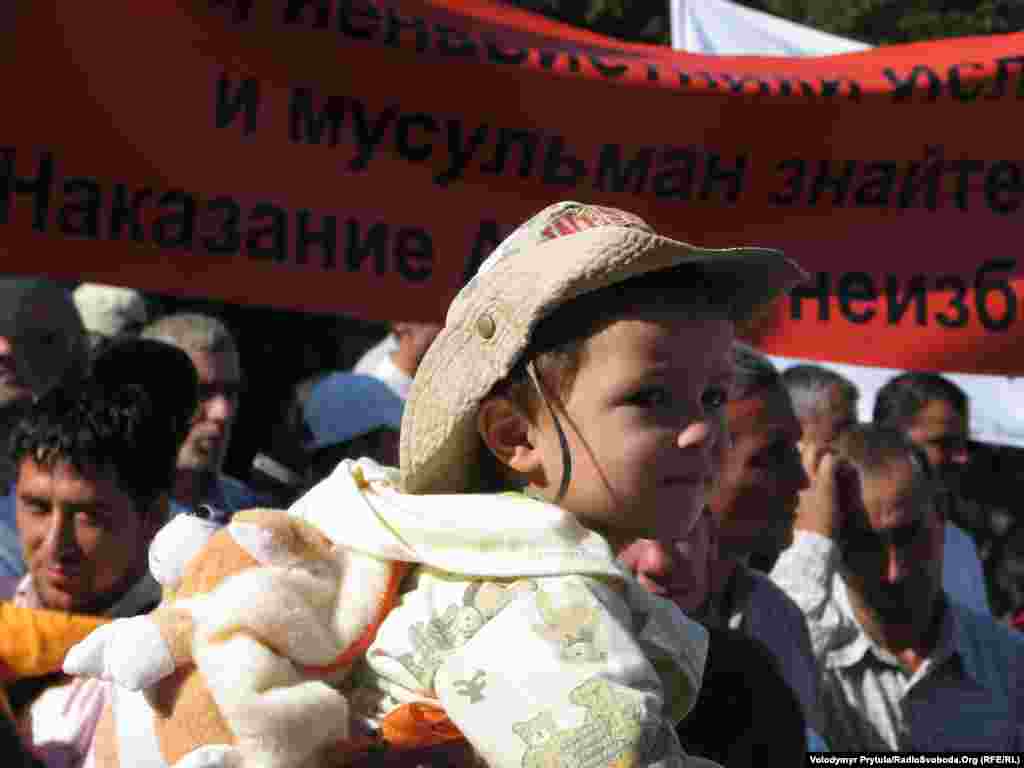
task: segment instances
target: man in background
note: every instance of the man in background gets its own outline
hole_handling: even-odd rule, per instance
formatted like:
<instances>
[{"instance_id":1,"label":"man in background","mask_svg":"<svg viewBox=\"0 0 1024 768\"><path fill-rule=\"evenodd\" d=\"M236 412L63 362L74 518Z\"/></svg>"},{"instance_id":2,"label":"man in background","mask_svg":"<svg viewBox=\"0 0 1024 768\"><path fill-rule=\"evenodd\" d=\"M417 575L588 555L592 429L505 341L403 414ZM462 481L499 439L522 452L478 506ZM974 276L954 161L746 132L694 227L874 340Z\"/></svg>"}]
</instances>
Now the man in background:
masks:
<instances>
[{"instance_id":1,"label":"man in background","mask_svg":"<svg viewBox=\"0 0 1024 768\"><path fill-rule=\"evenodd\" d=\"M969 404L966 394L952 381L936 373L910 372L891 378L877 394L872 419L877 424L902 431L923 451L939 482L938 503L944 507L945 532L943 588L955 600L972 609L992 614L978 548L988 543L990 530L979 506L963 499L960 493L962 479L970 459L968 447Z\"/></svg>"},{"instance_id":2,"label":"man in background","mask_svg":"<svg viewBox=\"0 0 1024 768\"><path fill-rule=\"evenodd\" d=\"M203 505L210 507L226 519L239 510L263 505L263 499L240 480L227 476L223 470L237 416L242 385L242 375L237 345L229 330L218 318L198 313L177 313L162 317L144 329L141 336L173 345L187 353L199 376L199 405L190 430L178 453L173 494L176 503L188 509L197 510Z\"/></svg>"},{"instance_id":3,"label":"man in background","mask_svg":"<svg viewBox=\"0 0 1024 768\"><path fill-rule=\"evenodd\" d=\"M5 449L11 430L32 404L64 380L73 381L84 377L88 361L88 346L82 322L67 290L57 282L35 278L0 278L0 445L5 447L0 452L0 498L0 576L20 576L26 571L16 531L14 498L12 494L15 471Z\"/></svg>"}]
</instances>

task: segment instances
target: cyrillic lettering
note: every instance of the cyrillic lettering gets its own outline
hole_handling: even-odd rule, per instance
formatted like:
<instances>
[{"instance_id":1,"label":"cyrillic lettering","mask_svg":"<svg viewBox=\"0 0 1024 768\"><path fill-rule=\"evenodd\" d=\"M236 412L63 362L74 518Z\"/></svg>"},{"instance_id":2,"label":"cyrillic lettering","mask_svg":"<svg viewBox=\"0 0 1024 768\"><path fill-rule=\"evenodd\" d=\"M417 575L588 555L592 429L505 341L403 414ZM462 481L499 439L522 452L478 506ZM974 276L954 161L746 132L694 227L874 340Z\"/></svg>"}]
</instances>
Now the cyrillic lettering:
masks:
<instances>
[{"instance_id":1,"label":"cyrillic lettering","mask_svg":"<svg viewBox=\"0 0 1024 768\"><path fill-rule=\"evenodd\" d=\"M893 162L872 162L865 167L865 177L856 191L854 197L855 205L866 207L888 207L891 195L896 182L897 170L897 164Z\"/></svg>"},{"instance_id":2,"label":"cyrillic lettering","mask_svg":"<svg viewBox=\"0 0 1024 768\"><path fill-rule=\"evenodd\" d=\"M901 185L899 197L899 207L905 209L915 206L919 190L925 186L924 206L931 211L936 211L939 205L939 195L943 170L943 153L940 147L928 146L926 150L926 158L924 162L914 162L910 165Z\"/></svg>"},{"instance_id":3,"label":"cyrillic lettering","mask_svg":"<svg viewBox=\"0 0 1024 768\"><path fill-rule=\"evenodd\" d=\"M999 276L994 279L990 278L990 273L999 272L1012 273L1016 268L1016 261L1011 259L988 261L981 265L976 275L974 283L975 295L975 307L980 321L987 331L1004 332L1012 325L1016 318L1018 306L1017 297L1006 276ZM1002 297L1002 317L994 317L989 306L989 298L993 292Z\"/></svg>"},{"instance_id":4,"label":"cyrillic lettering","mask_svg":"<svg viewBox=\"0 0 1024 768\"><path fill-rule=\"evenodd\" d=\"M779 94L783 96L790 96L795 92L794 81L789 77L778 75L772 77L778 85ZM796 83L802 96L807 99L811 99L816 96L817 92L814 87L810 82L797 78Z\"/></svg>"},{"instance_id":5,"label":"cyrillic lettering","mask_svg":"<svg viewBox=\"0 0 1024 768\"><path fill-rule=\"evenodd\" d=\"M243 135L252 134L256 129L256 124L260 101L259 82L253 78L244 79L232 95L232 83L225 73L218 80L215 99L215 127L220 128L228 127L236 118L240 112L244 112Z\"/></svg>"},{"instance_id":6,"label":"cyrillic lettering","mask_svg":"<svg viewBox=\"0 0 1024 768\"><path fill-rule=\"evenodd\" d=\"M181 190L172 190L163 194L157 202L158 207L177 209L172 212L157 218L153 225L153 239L156 244L162 247L191 249L195 232L196 216L196 203L194 197Z\"/></svg>"},{"instance_id":7,"label":"cyrillic lettering","mask_svg":"<svg viewBox=\"0 0 1024 768\"><path fill-rule=\"evenodd\" d=\"M529 52L527 48L507 48L502 46L498 41L492 40L486 40L485 47L488 61L492 63L508 65L521 65L526 61Z\"/></svg>"},{"instance_id":8,"label":"cyrillic lettering","mask_svg":"<svg viewBox=\"0 0 1024 768\"><path fill-rule=\"evenodd\" d=\"M984 163L979 160L961 159L950 162L950 170L957 173L957 179L955 197L957 207L963 211L969 211L970 175L984 170Z\"/></svg>"},{"instance_id":9,"label":"cyrillic lettering","mask_svg":"<svg viewBox=\"0 0 1024 768\"><path fill-rule=\"evenodd\" d=\"M1023 190L1022 185L1022 175L1020 165L1010 161L1000 161L993 164L988 170L985 180L985 198L990 209L999 214L1006 215L1014 212L1020 207Z\"/></svg>"},{"instance_id":10,"label":"cyrillic lettering","mask_svg":"<svg viewBox=\"0 0 1024 768\"><path fill-rule=\"evenodd\" d=\"M817 272L814 287L809 286L806 282L795 287L790 294L791 319L796 320L802 319L802 303L804 299L815 299L818 303L817 318L819 322L828 322L830 315L830 277L828 272Z\"/></svg>"},{"instance_id":11,"label":"cyrillic lettering","mask_svg":"<svg viewBox=\"0 0 1024 768\"><path fill-rule=\"evenodd\" d=\"M706 71L701 71L694 73L694 77L703 79L707 84L709 89L713 90L717 90L720 85L717 79L713 73Z\"/></svg>"},{"instance_id":12,"label":"cyrillic lettering","mask_svg":"<svg viewBox=\"0 0 1024 768\"><path fill-rule=\"evenodd\" d=\"M12 203L12 196L32 194L33 198L33 228L40 232L45 232L47 228L48 215L53 183L53 155L49 152L41 153L36 178L26 179L15 175L15 164L16 152L14 148L3 148L0 152L3 158L2 183L3 204L0 208L0 224L7 224Z\"/></svg>"},{"instance_id":13,"label":"cyrillic lettering","mask_svg":"<svg viewBox=\"0 0 1024 768\"><path fill-rule=\"evenodd\" d=\"M268 203L258 203L252 209L249 216L250 227L247 233L246 242L246 248L250 258L267 259L277 262L285 262L287 258L287 239L288 217L286 211L275 205ZM253 221L269 220L265 226L252 228Z\"/></svg>"},{"instance_id":14,"label":"cyrillic lettering","mask_svg":"<svg viewBox=\"0 0 1024 768\"><path fill-rule=\"evenodd\" d=\"M964 63L953 65L949 67L948 74L949 88L952 96L957 100L961 102L968 103L975 101L978 97L983 89L983 85L979 83L969 89L965 89L961 80L961 69L966 67L976 71L985 69L985 65L975 62L964 62Z\"/></svg>"},{"instance_id":15,"label":"cyrillic lettering","mask_svg":"<svg viewBox=\"0 0 1024 768\"><path fill-rule=\"evenodd\" d=\"M1024 55L1002 57L996 58L997 70L992 89L985 97L990 100L1000 99L1005 95L1010 77L1010 66L1016 66L1014 73L1018 76L1017 98L1024 98L1024 77L1020 77L1024 71Z\"/></svg>"},{"instance_id":16,"label":"cyrillic lettering","mask_svg":"<svg viewBox=\"0 0 1024 768\"><path fill-rule=\"evenodd\" d=\"M592 54L588 57L595 69L602 77L609 79L616 79L625 74L628 70L628 66L624 64L612 65L606 63L598 56Z\"/></svg>"},{"instance_id":17,"label":"cyrillic lettering","mask_svg":"<svg viewBox=\"0 0 1024 768\"><path fill-rule=\"evenodd\" d=\"M337 228L337 217L333 215L326 215L322 217L322 225L320 231L316 232L310 229L310 221L313 215L309 210L298 210L297 215L297 225L295 260L297 264L306 264L308 252L312 246L320 245L323 254L322 265L323 269L332 269L335 264L335 260Z\"/></svg>"},{"instance_id":18,"label":"cyrillic lettering","mask_svg":"<svg viewBox=\"0 0 1024 768\"><path fill-rule=\"evenodd\" d=\"M463 283L467 283L477 272L481 264L497 247L504 238L500 232L498 223L493 220L482 220L470 252L470 256L466 262L463 277Z\"/></svg>"},{"instance_id":19,"label":"cyrillic lettering","mask_svg":"<svg viewBox=\"0 0 1024 768\"><path fill-rule=\"evenodd\" d=\"M936 279L935 286L936 291L954 291L954 295L948 301L947 309L955 309L955 314L951 316L943 312L935 312L935 319L941 325L948 328L965 327L969 320L969 311L964 302L967 294L967 288L964 282L958 275L943 275Z\"/></svg>"},{"instance_id":20,"label":"cyrillic lettering","mask_svg":"<svg viewBox=\"0 0 1024 768\"><path fill-rule=\"evenodd\" d=\"M697 173L698 157L698 152L692 147L687 148L676 147L665 150L662 157L662 164L667 166L654 175L651 186L653 193L660 198L672 198L686 201L691 199Z\"/></svg>"},{"instance_id":21,"label":"cyrillic lettering","mask_svg":"<svg viewBox=\"0 0 1024 768\"><path fill-rule=\"evenodd\" d=\"M728 183L728 191L725 197L726 201L732 203L736 202L743 189L747 164L747 155L740 155L736 157L735 166L732 170L720 167L722 158L714 153L709 153L705 169L700 195L701 200L710 200L715 184L720 181Z\"/></svg>"},{"instance_id":22,"label":"cyrillic lettering","mask_svg":"<svg viewBox=\"0 0 1024 768\"><path fill-rule=\"evenodd\" d=\"M378 9L370 3L359 3L355 0L343 0L339 4L339 32L353 39L373 39L379 32L381 19L381 15ZM353 22L361 19L367 19L371 23L367 26L358 26Z\"/></svg>"},{"instance_id":23,"label":"cyrillic lettering","mask_svg":"<svg viewBox=\"0 0 1024 768\"><path fill-rule=\"evenodd\" d=\"M468 57L477 58L477 44L466 33L452 27L438 24L434 26L437 34L436 48L441 55L456 57Z\"/></svg>"},{"instance_id":24,"label":"cyrillic lettering","mask_svg":"<svg viewBox=\"0 0 1024 768\"><path fill-rule=\"evenodd\" d=\"M380 222L370 226L367 231L365 240L361 242L359 237L360 223L356 220L352 219L347 222L347 243L345 261L347 270L353 272L360 270L363 262L367 256L372 255L376 274L384 274L387 270L387 248L389 232L387 224Z\"/></svg>"},{"instance_id":25,"label":"cyrillic lettering","mask_svg":"<svg viewBox=\"0 0 1024 768\"><path fill-rule=\"evenodd\" d=\"M332 96L327 98L319 115L315 111L313 91L306 88L293 88L290 106L289 136L291 141L297 143L320 144L322 140L325 130L329 129L328 146L333 147L338 144L340 137L340 129L345 112L345 98Z\"/></svg>"},{"instance_id":26,"label":"cyrillic lettering","mask_svg":"<svg viewBox=\"0 0 1024 768\"><path fill-rule=\"evenodd\" d=\"M568 61L568 70L577 74L580 70L580 63L579 59L575 54L569 53L562 54L560 51L548 49L541 49L539 52L539 61L542 67L546 69L553 69L563 54Z\"/></svg>"},{"instance_id":27,"label":"cyrillic lettering","mask_svg":"<svg viewBox=\"0 0 1024 768\"><path fill-rule=\"evenodd\" d=\"M432 155L433 145L429 143L413 144L410 138L410 133L413 128L418 128L429 133L436 133L438 129L437 120L430 115L423 113L413 113L415 114L404 115L399 118L396 125L396 148L400 156L411 162L423 162Z\"/></svg>"},{"instance_id":28,"label":"cyrillic lettering","mask_svg":"<svg viewBox=\"0 0 1024 768\"><path fill-rule=\"evenodd\" d=\"M843 84L848 85L848 98L854 102L859 102L861 98L861 86L857 81L849 78L840 76L832 79L820 79L822 97L826 99L830 99L841 93Z\"/></svg>"},{"instance_id":29,"label":"cyrillic lettering","mask_svg":"<svg viewBox=\"0 0 1024 768\"><path fill-rule=\"evenodd\" d=\"M201 238L201 245L210 254L230 254L237 253L241 246L241 234L240 230L241 214L240 206L233 198L226 196L219 196L210 200L206 207L209 214L204 220L211 221L216 221L219 230L215 236L205 236ZM216 215L223 213L222 218Z\"/></svg>"},{"instance_id":30,"label":"cyrillic lettering","mask_svg":"<svg viewBox=\"0 0 1024 768\"><path fill-rule=\"evenodd\" d=\"M755 84L760 95L770 95L771 91L770 83L754 75L748 75L734 76L729 73L721 73L721 77L727 82L730 91L735 94L743 93L747 85L751 83Z\"/></svg>"},{"instance_id":31,"label":"cyrillic lettering","mask_svg":"<svg viewBox=\"0 0 1024 768\"><path fill-rule=\"evenodd\" d=\"M313 4L315 8L314 20L312 24L313 28L322 29L329 25L331 9L334 0L289 0L283 14L283 24L292 24L302 22L300 18L303 14L306 7Z\"/></svg>"},{"instance_id":32,"label":"cyrillic lettering","mask_svg":"<svg viewBox=\"0 0 1024 768\"><path fill-rule=\"evenodd\" d=\"M826 188L831 188L833 192L833 204L838 207L845 206L847 197L853 176L857 165L856 161L851 160L845 162L841 176L835 177L831 175L831 161L823 160L820 164L820 169L813 182L809 202L812 205L816 204L823 194Z\"/></svg>"},{"instance_id":33,"label":"cyrillic lettering","mask_svg":"<svg viewBox=\"0 0 1024 768\"><path fill-rule=\"evenodd\" d=\"M352 100L354 123L354 131L357 142L357 156L350 161L349 169L353 171L360 171L366 168L376 149L383 141L390 123L397 117L398 111L396 107L388 107L371 123L368 119L366 107L361 101Z\"/></svg>"},{"instance_id":34,"label":"cyrillic lettering","mask_svg":"<svg viewBox=\"0 0 1024 768\"><path fill-rule=\"evenodd\" d=\"M924 75L928 84L928 101L936 101L942 93L942 81L938 74L928 66L916 64L906 78L901 78L891 67L887 67L882 71L893 87L893 99L897 102L903 102L909 100L915 91L919 75Z\"/></svg>"},{"instance_id":35,"label":"cyrillic lettering","mask_svg":"<svg viewBox=\"0 0 1024 768\"><path fill-rule=\"evenodd\" d=\"M109 231L109 239L118 241L121 237L122 228L127 221L130 227L130 238L136 242L143 242L145 235L140 210L143 204L153 196L153 190L146 188L135 191L128 201L129 191L125 184L116 184L113 189L110 214Z\"/></svg>"},{"instance_id":36,"label":"cyrillic lettering","mask_svg":"<svg viewBox=\"0 0 1024 768\"><path fill-rule=\"evenodd\" d=\"M860 310L853 306L855 302L873 302L878 300L878 294L871 275L863 272L850 272L841 275L837 285L838 300L841 313L850 321L857 324L863 324L869 322L876 314L876 308L870 307Z\"/></svg>"},{"instance_id":37,"label":"cyrillic lettering","mask_svg":"<svg viewBox=\"0 0 1024 768\"><path fill-rule=\"evenodd\" d=\"M483 165L481 170L488 173L500 174L504 172L506 162L514 144L521 147L521 156L518 173L519 178L527 178L532 173L536 151L539 144L539 139L536 133L524 130L513 130L501 128L498 134L493 161Z\"/></svg>"},{"instance_id":38,"label":"cyrillic lettering","mask_svg":"<svg viewBox=\"0 0 1024 768\"><path fill-rule=\"evenodd\" d=\"M622 146L615 144L607 144L601 149L595 181L595 186L597 190L620 192L630 190L635 194L640 194L646 184L655 150L651 147L640 148L624 169L621 156Z\"/></svg>"},{"instance_id":39,"label":"cyrillic lettering","mask_svg":"<svg viewBox=\"0 0 1024 768\"><path fill-rule=\"evenodd\" d=\"M403 18L392 8L388 8L386 17L387 21L384 40L385 44L395 47L401 46L402 31L406 29L414 29L416 36L416 43L415 50L419 53L425 52L429 46L429 39L426 21L420 17L409 19Z\"/></svg>"},{"instance_id":40,"label":"cyrillic lettering","mask_svg":"<svg viewBox=\"0 0 1024 768\"><path fill-rule=\"evenodd\" d=\"M560 136L553 136L549 141L545 155L542 179L545 184L568 186L576 186L586 174L586 168L583 161L573 156L565 154L565 138Z\"/></svg>"},{"instance_id":41,"label":"cyrillic lettering","mask_svg":"<svg viewBox=\"0 0 1024 768\"><path fill-rule=\"evenodd\" d=\"M793 158L779 162L776 166L776 170L781 172L790 171L790 175L785 179L785 192L773 195L772 202L777 205L793 205L801 200L803 193L806 176L806 161L800 158Z\"/></svg>"},{"instance_id":42,"label":"cyrillic lettering","mask_svg":"<svg viewBox=\"0 0 1024 768\"><path fill-rule=\"evenodd\" d=\"M920 326L927 326L927 288L925 275L914 275L907 281L904 292L904 297L901 301L899 294L899 282L897 277L889 274L886 278L887 314L887 322L891 325L898 324L902 319L909 305L914 302L914 316L916 324Z\"/></svg>"},{"instance_id":43,"label":"cyrillic lettering","mask_svg":"<svg viewBox=\"0 0 1024 768\"><path fill-rule=\"evenodd\" d=\"M397 232L395 240L395 264L396 270L402 277L411 282L422 282L429 279L432 273L433 257L432 240L428 232L419 228L402 228Z\"/></svg>"},{"instance_id":44,"label":"cyrillic lettering","mask_svg":"<svg viewBox=\"0 0 1024 768\"><path fill-rule=\"evenodd\" d=\"M486 140L489 130L488 125L479 125L467 138L464 145L462 133L462 122L456 119L451 119L447 121L448 147L450 160L448 169L441 173L434 176L434 183L443 188L460 177L481 144Z\"/></svg>"},{"instance_id":45,"label":"cyrillic lettering","mask_svg":"<svg viewBox=\"0 0 1024 768\"><path fill-rule=\"evenodd\" d=\"M94 239L99 235L99 215L102 203L102 191L99 183L90 178L69 178L63 183L64 203L58 212L57 222L60 230L65 234L82 236ZM77 196L81 198L71 203L67 199Z\"/></svg>"}]
</instances>

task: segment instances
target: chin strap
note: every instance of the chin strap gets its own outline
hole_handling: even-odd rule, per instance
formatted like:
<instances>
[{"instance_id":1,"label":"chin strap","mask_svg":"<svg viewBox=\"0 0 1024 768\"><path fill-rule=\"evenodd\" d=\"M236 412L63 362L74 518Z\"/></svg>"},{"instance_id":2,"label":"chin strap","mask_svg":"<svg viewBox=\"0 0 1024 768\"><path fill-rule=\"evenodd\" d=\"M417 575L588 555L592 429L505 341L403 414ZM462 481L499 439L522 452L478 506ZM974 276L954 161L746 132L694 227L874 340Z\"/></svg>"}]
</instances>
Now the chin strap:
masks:
<instances>
[{"instance_id":1,"label":"chin strap","mask_svg":"<svg viewBox=\"0 0 1024 768\"><path fill-rule=\"evenodd\" d=\"M567 492L571 478L572 462L567 439L554 408L545 393L536 370L535 364L532 360L527 363L527 373L548 409L556 429L562 456L562 475L558 493L554 501L556 504L560 502Z\"/></svg>"}]
</instances>

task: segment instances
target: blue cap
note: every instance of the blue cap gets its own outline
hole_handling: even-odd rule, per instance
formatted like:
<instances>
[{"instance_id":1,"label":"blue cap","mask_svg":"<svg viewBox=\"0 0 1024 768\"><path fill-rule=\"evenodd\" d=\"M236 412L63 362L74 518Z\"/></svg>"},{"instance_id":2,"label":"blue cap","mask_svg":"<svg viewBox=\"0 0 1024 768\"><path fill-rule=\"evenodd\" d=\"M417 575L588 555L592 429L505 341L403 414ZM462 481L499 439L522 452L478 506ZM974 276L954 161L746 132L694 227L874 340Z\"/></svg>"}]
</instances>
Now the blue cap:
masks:
<instances>
[{"instance_id":1,"label":"blue cap","mask_svg":"<svg viewBox=\"0 0 1024 768\"><path fill-rule=\"evenodd\" d=\"M348 372L335 372L324 377L314 386L303 407L304 419L313 437L307 445L307 450L314 450L346 442L381 428L400 430L404 401L385 384L376 377Z\"/></svg>"}]
</instances>

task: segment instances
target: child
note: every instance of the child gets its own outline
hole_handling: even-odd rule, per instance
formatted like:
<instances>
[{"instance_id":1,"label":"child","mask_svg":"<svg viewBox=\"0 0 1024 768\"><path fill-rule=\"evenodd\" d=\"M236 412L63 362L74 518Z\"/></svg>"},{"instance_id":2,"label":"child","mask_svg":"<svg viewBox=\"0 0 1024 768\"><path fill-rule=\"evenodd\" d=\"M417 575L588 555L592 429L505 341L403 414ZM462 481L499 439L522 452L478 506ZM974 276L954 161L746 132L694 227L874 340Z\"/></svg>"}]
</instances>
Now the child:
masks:
<instances>
[{"instance_id":1,"label":"child","mask_svg":"<svg viewBox=\"0 0 1024 768\"><path fill-rule=\"evenodd\" d=\"M803 272L777 252L761 249L704 250L659 236L637 216L617 210L566 201L544 209L504 241L451 303L445 327L422 359L401 422L401 474L367 461L346 461L290 508L339 543L386 558L414 563L398 604L384 620L352 682L352 704L364 723L386 743L415 746L464 737L487 766L560 765L683 765L686 759L673 729L697 700L708 635L667 600L648 594L616 561L616 555L637 537L672 542L686 534L703 508L718 441L724 440L721 412L730 383L734 323L800 280Z\"/></svg>"}]
</instances>

